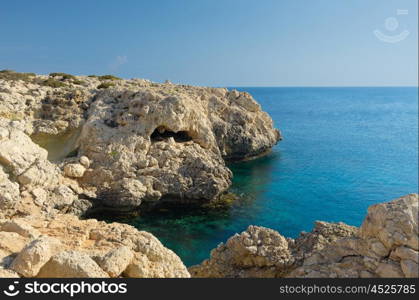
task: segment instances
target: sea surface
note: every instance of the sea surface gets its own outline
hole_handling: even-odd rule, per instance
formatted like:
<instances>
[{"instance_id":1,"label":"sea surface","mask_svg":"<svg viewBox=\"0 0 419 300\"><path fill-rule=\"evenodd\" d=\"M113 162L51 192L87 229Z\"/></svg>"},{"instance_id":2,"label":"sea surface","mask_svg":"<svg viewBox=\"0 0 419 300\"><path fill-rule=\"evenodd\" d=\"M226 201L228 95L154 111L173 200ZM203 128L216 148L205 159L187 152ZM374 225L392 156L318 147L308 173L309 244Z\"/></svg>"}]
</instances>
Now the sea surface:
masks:
<instances>
[{"instance_id":1,"label":"sea surface","mask_svg":"<svg viewBox=\"0 0 419 300\"><path fill-rule=\"evenodd\" d=\"M252 224L272 228L287 236L295 238L302 231L311 231L314 221L319 220L333 222L342 221L348 224L359 226L366 214L367 207L375 203L387 201L409 193L418 193L418 87L404 88L391 87L385 88L368 87L328 88L250 88L236 88L251 93L273 119L276 127L280 129L284 138L268 155L258 159L229 165L234 175L231 191L241 196L240 200L231 209L210 212L199 209L163 210L133 219L118 219L155 234L163 244L177 253L187 266L199 263L208 257L211 250L234 234L242 231Z\"/></svg>"}]
</instances>

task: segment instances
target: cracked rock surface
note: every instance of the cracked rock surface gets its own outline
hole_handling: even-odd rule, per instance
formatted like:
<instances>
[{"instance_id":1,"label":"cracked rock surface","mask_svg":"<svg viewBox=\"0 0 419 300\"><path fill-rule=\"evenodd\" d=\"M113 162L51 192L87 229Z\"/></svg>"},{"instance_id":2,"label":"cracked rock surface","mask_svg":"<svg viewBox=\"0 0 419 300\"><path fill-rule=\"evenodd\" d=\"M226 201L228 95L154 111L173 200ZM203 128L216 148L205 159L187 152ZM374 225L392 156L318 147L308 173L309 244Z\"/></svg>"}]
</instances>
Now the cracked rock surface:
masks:
<instances>
[{"instance_id":1,"label":"cracked rock surface","mask_svg":"<svg viewBox=\"0 0 419 300\"><path fill-rule=\"evenodd\" d=\"M216 200L230 187L232 174L225 164L225 160L249 159L264 154L281 139L279 131L274 128L271 119L248 93L228 90L223 88L209 88L170 84L160 84L141 79L123 80L104 80L97 77L75 76L58 73L52 76L36 75L20 80L11 80L19 74L2 71L0 78L0 177L5 179L0 183L0 188L9 190L0 197L0 206L7 206L20 201L19 197L30 198L44 210L55 209L80 214L92 208L123 212L152 207L161 203L204 203ZM55 82L56 87L45 86L45 82ZM105 82L109 88L100 88ZM21 194L17 193L17 184Z\"/></svg>"},{"instance_id":2,"label":"cracked rock surface","mask_svg":"<svg viewBox=\"0 0 419 300\"><path fill-rule=\"evenodd\" d=\"M418 194L411 194L389 202L373 205L369 207L367 216L359 229L342 223L335 223L317 222L312 232L302 234L296 239L286 239L279 233L271 229L255 226L251 226L245 231L232 237L224 244L211 251L210 257L199 265L188 268L193 277L339 277L418 277Z\"/></svg>"}]
</instances>

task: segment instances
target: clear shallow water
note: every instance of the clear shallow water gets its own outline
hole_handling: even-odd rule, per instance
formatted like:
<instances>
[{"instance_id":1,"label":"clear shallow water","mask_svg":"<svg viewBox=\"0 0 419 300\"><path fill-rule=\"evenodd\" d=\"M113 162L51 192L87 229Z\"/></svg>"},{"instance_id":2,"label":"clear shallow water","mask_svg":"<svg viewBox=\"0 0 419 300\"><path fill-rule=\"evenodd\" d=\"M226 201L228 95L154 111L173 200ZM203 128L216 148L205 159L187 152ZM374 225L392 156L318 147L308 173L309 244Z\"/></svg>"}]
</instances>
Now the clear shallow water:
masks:
<instances>
[{"instance_id":1,"label":"clear shallow water","mask_svg":"<svg viewBox=\"0 0 419 300\"><path fill-rule=\"evenodd\" d=\"M235 233L243 231L250 224L265 226L277 230L286 236L295 237L302 231L311 231L314 220L339 221L359 226L365 216L367 207L374 203L390 200L405 194L418 191L418 88L238 88L252 94L275 121L276 127L281 129L284 139L273 150L271 154L256 160L230 165L234 175L232 191L242 196L241 202L228 211L209 212L202 210L182 210L157 212L140 218L122 220L142 230L150 231L158 237L164 245L175 251L187 265L193 265L208 257L211 250Z\"/></svg>"}]
</instances>

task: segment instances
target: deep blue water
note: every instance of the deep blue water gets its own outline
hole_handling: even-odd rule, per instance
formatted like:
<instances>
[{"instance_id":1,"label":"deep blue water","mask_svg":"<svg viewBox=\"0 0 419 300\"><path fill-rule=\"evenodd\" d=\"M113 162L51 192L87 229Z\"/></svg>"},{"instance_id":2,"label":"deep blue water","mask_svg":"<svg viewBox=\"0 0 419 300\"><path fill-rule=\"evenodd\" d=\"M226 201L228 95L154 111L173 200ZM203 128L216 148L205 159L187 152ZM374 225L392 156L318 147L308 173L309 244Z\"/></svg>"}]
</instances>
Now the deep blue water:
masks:
<instances>
[{"instance_id":1,"label":"deep blue water","mask_svg":"<svg viewBox=\"0 0 419 300\"><path fill-rule=\"evenodd\" d=\"M387 201L408 193L418 192L418 88L238 88L252 94L273 119L277 128L281 130L284 138L273 150L271 154L256 160L230 165L234 175L232 191L242 196L242 200L229 211L208 212L201 210L183 210L158 212L132 220L125 220L140 229L152 232L168 247L175 251L187 265L197 264L209 256L210 251L233 234L244 230L251 224L264 226L278 230L285 236L296 237L300 231L311 231L314 220L339 221L359 226L364 218L368 206L374 203Z\"/></svg>"}]
</instances>

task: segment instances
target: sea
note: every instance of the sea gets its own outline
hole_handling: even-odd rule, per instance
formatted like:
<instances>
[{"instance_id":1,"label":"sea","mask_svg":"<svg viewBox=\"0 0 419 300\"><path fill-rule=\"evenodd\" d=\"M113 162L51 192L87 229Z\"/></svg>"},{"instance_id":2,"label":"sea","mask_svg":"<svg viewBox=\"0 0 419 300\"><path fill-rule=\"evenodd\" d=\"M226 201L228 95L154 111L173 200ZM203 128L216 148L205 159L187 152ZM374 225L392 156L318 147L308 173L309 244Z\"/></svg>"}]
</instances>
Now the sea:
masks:
<instances>
[{"instance_id":1,"label":"sea","mask_svg":"<svg viewBox=\"0 0 419 300\"><path fill-rule=\"evenodd\" d=\"M370 205L391 200L410 193L418 193L418 87L241 87L236 90L249 92L271 116L277 128L282 132L283 140L276 145L269 154L257 159L228 165L234 174L231 191L239 196L239 200L229 209L212 210L195 208L164 209L134 218L113 219L131 224L139 229L151 232L167 247L176 252L187 266L197 264L208 258L212 249L236 233L242 232L250 225L264 226L278 231L286 237L296 238L303 231L311 231L316 220L331 222L341 222L360 227Z\"/></svg>"}]
</instances>

